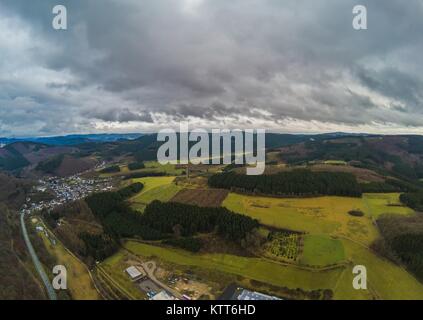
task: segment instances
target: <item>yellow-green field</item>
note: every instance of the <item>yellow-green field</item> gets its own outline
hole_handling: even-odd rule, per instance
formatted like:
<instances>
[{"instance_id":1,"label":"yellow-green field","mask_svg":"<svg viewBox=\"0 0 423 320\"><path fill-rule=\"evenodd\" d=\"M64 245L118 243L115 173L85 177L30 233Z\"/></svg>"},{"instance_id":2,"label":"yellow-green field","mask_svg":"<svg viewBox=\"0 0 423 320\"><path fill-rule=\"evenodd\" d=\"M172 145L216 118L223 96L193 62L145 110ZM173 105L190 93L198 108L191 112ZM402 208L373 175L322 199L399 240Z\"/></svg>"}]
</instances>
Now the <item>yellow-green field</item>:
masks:
<instances>
[{"instance_id":1,"label":"yellow-green field","mask_svg":"<svg viewBox=\"0 0 423 320\"><path fill-rule=\"evenodd\" d=\"M138 210L143 211L146 205L155 200L159 200L164 202L168 201L174 197L182 188L178 186L173 183L175 177L169 177L148 177L136 179L131 180L132 183L140 182L144 184L144 187L142 191L130 199L132 207Z\"/></svg>"},{"instance_id":2,"label":"yellow-green field","mask_svg":"<svg viewBox=\"0 0 423 320\"><path fill-rule=\"evenodd\" d=\"M354 265L362 265L367 267L367 278L369 291L378 299L395 300L423 300L423 285L414 277L402 268L384 259L379 257L364 247L346 239L342 240L347 258L353 261ZM356 292L351 285L353 278L352 272L344 272L342 278L346 278L340 281L334 296L335 299L348 299L352 291Z\"/></svg>"},{"instance_id":3,"label":"yellow-green field","mask_svg":"<svg viewBox=\"0 0 423 320\"><path fill-rule=\"evenodd\" d=\"M141 169L133 170L134 171L129 170L127 165L120 165L120 172L110 173L101 173L100 176L103 177L107 177L120 176L127 175L132 173L153 172L161 172L165 173L169 175L176 176L181 175L184 171L184 169L177 169L175 165L170 164L162 165L156 161L146 161L145 163L144 161L145 168Z\"/></svg>"},{"instance_id":4,"label":"yellow-green field","mask_svg":"<svg viewBox=\"0 0 423 320\"><path fill-rule=\"evenodd\" d=\"M303 255L300 260L303 264L316 265L326 265L346 259L354 265L361 264L367 267L368 275L369 291L360 298L405 299L423 299L423 286L410 274L400 267L376 255L367 247L380 236L372 220L384 213L392 214L409 215L415 214L413 210L404 206L399 202L399 193L383 194L366 194L361 198L333 197L305 198L272 198L247 196L231 193L222 205L234 211L248 215L257 219L262 223L269 226L306 232ZM358 293L351 286L353 276L348 267L338 279L335 288L335 299L349 299ZM360 210L366 214L362 217L353 217L347 213L352 210Z\"/></svg>"},{"instance_id":5,"label":"yellow-green field","mask_svg":"<svg viewBox=\"0 0 423 320\"><path fill-rule=\"evenodd\" d=\"M327 235L304 235L304 246L303 253L301 259L301 263L306 265L317 266L324 266L333 264L341 262L345 259L344 247L342 241L337 239L333 239Z\"/></svg>"},{"instance_id":6,"label":"yellow-green field","mask_svg":"<svg viewBox=\"0 0 423 320\"><path fill-rule=\"evenodd\" d=\"M349 240L342 240L346 250L345 254L353 262L347 266L325 271L311 271L288 265L283 265L266 259L241 257L227 254L194 254L178 249L171 249L149 245L131 241L126 242L124 247L136 255L143 257L149 257L184 266L192 266L220 271L220 272L232 274L274 285L294 289L298 287L306 290L323 289L327 288L333 290L335 299L423 299L423 286L415 278L399 267L376 256L366 249ZM366 266L368 271L368 284L369 290L355 290L352 286L353 275L351 270L355 264L362 264Z\"/></svg>"},{"instance_id":7,"label":"yellow-green field","mask_svg":"<svg viewBox=\"0 0 423 320\"><path fill-rule=\"evenodd\" d=\"M41 234L45 246L49 253L56 258L57 262L66 267L67 273L67 284L70 292L73 299L82 300L96 300L100 299L100 295L95 288L92 280L86 267L75 257L69 253L58 240L54 246L43 234Z\"/></svg>"},{"instance_id":8,"label":"yellow-green field","mask_svg":"<svg viewBox=\"0 0 423 320\"><path fill-rule=\"evenodd\" d=\"M259 197L230 193L223 203L225 207L236 212L248 215L259 220L262 224L274 227L315 234L327 234L340 237L345 237L369 245L378 237L378 233L371 219L383 213L413 214L414 210L399 205L399 194L366 194L361 198L354 198L329 196L313 198L281 198ZM352 210L360 210L366 214L362 217L353 217L347 213Z\"/></svg>"},{"instance_id":9,"label":"yellow-green field","mask_svg":"<svg viewBox=\"0 0 423 320\"><path fill-rule=\"evenodd\" d=\"M143 183L144 187L142 191L133 198L135 198L142 195L147 192L155 188L160 187L166 185L170 185L176 177L172 176L164 176L162 177L148 177L133 179L131 179L131 183L135 183L139 182Z\"/></svg>"},{"instance_id":10,"label":"yellow-green field","mask_svg":"<svg viewBox=\"0 0 423 320\"><path fill-rule=\"evenodd\" d=\"M322 288L330 288L335 285L336 281L342 273L342 268L319 272L311 272L292 266L287 266L261 258L249 258L226 254L193 254L183 250L166 248L130 241L124 244L125 248L136 255L144 257L155 257L161 260L179 265L191 266L215 270L225 273L233 274L270 284L292 288L300 287L307 290L312 290Z\"/></svg>"},{"instance_id":11,"label":"yellow-green field","mask_svg":"<svg viewBox=\"0 0 423 320\"><path fill-rule=\"evenodd\" d=\"M391 214L410 215L414 213L413 210L405 206L401 203L399 199L400 195L399 193L386 193L382 194L376 193L369 193L363 195L363 201L367 215L376 218L382 214Z\"/></svg>"}]
</instances>

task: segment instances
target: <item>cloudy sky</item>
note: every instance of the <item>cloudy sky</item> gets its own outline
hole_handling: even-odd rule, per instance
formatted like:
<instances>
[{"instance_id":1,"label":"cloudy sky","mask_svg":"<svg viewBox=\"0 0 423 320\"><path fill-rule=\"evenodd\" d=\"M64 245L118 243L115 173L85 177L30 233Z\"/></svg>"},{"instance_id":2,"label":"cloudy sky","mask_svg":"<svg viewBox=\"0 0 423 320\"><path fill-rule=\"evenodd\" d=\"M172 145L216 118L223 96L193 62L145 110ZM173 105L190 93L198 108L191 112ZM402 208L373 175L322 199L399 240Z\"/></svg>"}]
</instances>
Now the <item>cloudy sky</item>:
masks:
<instances>
[{"instance_id":1,"label":"cloudy sky","mask_svg":"<svg viewBox=\"0 0 423 320\"><path fill-rule=\"evenodd\" d=\"M287 132L329 132L333 131L399 133L423 133L423 1L415 0L189 0L0 0L0 136L52 135L73 133L104 132L149 132L176 125L181 121L189 121L191 127L222 128L264 128L270 131ZM63 3L68 9L68 31L57 31L52 28L52 7ZM352 8L358 4L366 5L368 12L368 30L358 32L352 28Z\"/></svg>"}]
</instances>

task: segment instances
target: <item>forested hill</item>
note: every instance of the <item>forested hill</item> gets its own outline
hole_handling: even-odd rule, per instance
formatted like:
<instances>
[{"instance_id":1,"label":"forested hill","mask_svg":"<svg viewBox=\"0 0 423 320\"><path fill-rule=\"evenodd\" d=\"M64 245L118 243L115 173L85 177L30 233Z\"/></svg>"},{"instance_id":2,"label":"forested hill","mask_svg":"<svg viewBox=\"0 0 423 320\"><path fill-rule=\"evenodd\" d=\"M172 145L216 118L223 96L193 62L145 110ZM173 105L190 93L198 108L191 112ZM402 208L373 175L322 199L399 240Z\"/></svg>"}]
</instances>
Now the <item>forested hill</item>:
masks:
<instances>
[{"instance_id":1,"label":"forested hill","mask_svg":"<svg viewBox=\"0 0 423 320\"><path fill-rule=\"evenodd\" d=\"M25 200L26 194L33 185L29 181L21 179L17 179L10 175L0 173L0 203L2 203L13 209L17 209L23 204Z\"/></svg>"},{"instance_id":2,"label":"forested hill","mask_svg":"<svg viewBox=\"0 0 423 320\"><path fill-rule=\"evenodd\" d=\"M345 137L321 140L317 139L310 140L299 144L288 146L278 149L281 159L285 162L291 164L307 163L311 161L320 160L340 160L348 162L354 162L356 166L376 170L385 175L392 175L398 178L415 180L423 178L423 136L407 136L377 136Z\"/></svg>"},{"instance_id":3,"label":"forested hill","mask_svg":"<svg viewBox=\"0 0 423 320\"><path fill-rule=\"evenodd\" d=\"M25 199L26 195L26 191L30 188L30 184L26 181L20 180L0 173L0 251L1 255L0 262L0 300L7 299L7 300L36 299L44 299L45 297L43 292L35 281L33 276L27 266L26 262L30 259L27 253L25 245L22 239L18 217L15 210L21 206Z\"/></svg>"},{"instance_id":4,"label":"forested hill","mask_svg":"<svg viewBox=\"0 0 423 320\"><path fill-rule=\"evenodd\" d=\"M230 189L241 192L274 195L297 196L332 195L358 197L362 194L360 186L357 182L355 176L349 173L339 172L314 172L307 170L293 170L269 175L251 176L239 174L232 172L227 172L213 175L209 178L208 182L211 187L216 188Z\"/></svg>"}]
</instances>

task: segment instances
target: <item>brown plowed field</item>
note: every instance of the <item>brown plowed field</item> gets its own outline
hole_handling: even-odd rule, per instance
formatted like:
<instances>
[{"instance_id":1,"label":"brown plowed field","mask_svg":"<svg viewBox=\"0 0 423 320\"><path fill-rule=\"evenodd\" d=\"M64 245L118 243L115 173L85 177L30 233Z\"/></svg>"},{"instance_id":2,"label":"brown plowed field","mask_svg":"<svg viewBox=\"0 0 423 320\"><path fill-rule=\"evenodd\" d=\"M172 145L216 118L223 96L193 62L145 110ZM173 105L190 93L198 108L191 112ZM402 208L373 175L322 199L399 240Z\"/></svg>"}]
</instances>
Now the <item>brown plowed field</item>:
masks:
<instances>
[{"instance_id":1,"label":"brown plowed field","mask_svg":"<svg viewBox=\"0 0 423 320\"><path fill-rule=\"evenodd\" d=\"M218 189L183 189L176 194L170 201L175 202L187 204L196 205L203 207L219 207L223 201L227 196L229 192L228 190Z\"/></svg>"}]
</instances>

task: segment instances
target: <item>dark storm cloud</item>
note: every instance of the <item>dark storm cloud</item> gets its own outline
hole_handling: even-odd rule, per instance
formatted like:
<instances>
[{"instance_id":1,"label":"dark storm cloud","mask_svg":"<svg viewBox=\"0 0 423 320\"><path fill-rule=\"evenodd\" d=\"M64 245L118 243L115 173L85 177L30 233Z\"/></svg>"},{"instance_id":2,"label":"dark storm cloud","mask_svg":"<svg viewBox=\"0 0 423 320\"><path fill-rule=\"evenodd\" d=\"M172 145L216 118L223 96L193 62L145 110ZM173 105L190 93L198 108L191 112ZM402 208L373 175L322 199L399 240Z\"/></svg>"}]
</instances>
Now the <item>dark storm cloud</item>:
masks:
<instances>
[{"instance_id":1,"label":"dark storm cloud","mask_svg":"<svg viewBox=\"0 0 423 320\"><path fill-rule=\"evenodd\" d=\"M127 109L112 108L108 110L90 110L86 111L83 115L89 118L99 119L108 122L128 122L132 121L149 122L153 122L151 115L147 113L137 113Z\"/></svg>"},{"instance_id":2,"label":"dark storm cloud","mask_svg":"<svg viewBox=\"0 0 423 320\"><path fill-rule=\"evenodd\" d=\"M416 76L411 75L392 68L387 68L380 71L368 70L364 70L362 69L358 70L357 75L360 80L365 86L386 96L391 97L405 103L406 106L413 111L419 111L423 106L423 82ZM406 108L401 108L401 110L408 109Z\"/></svg>"},{"instance_id":3,"label":"dark storm cloud","mask_svg":"<svg viewBox=\"0 0 423 320\"><path fill-rule=\"evenodd\" d=\"M51 9L58 1L0 0L0 40L5 39L0 45L0 133L58 133L75 131L132 130L136 122L140 131L167 126L173 121L188 119L194 122L203 120L227 126L264 125L273 130L295 130L299 122L304 122L297 130L318 130L376 128L380 125L395 128L423 127L422 107L423 67L420 56L423 48L421 37L423 30L423 4L418 0L359 1L367 6L369 30L360 32L352 29L352 9L357 0L291 0L287 1L269 0L119 0L61 1L68 9L69 30L58 32L51 28Z\"/></svg>"}]
</instances>

